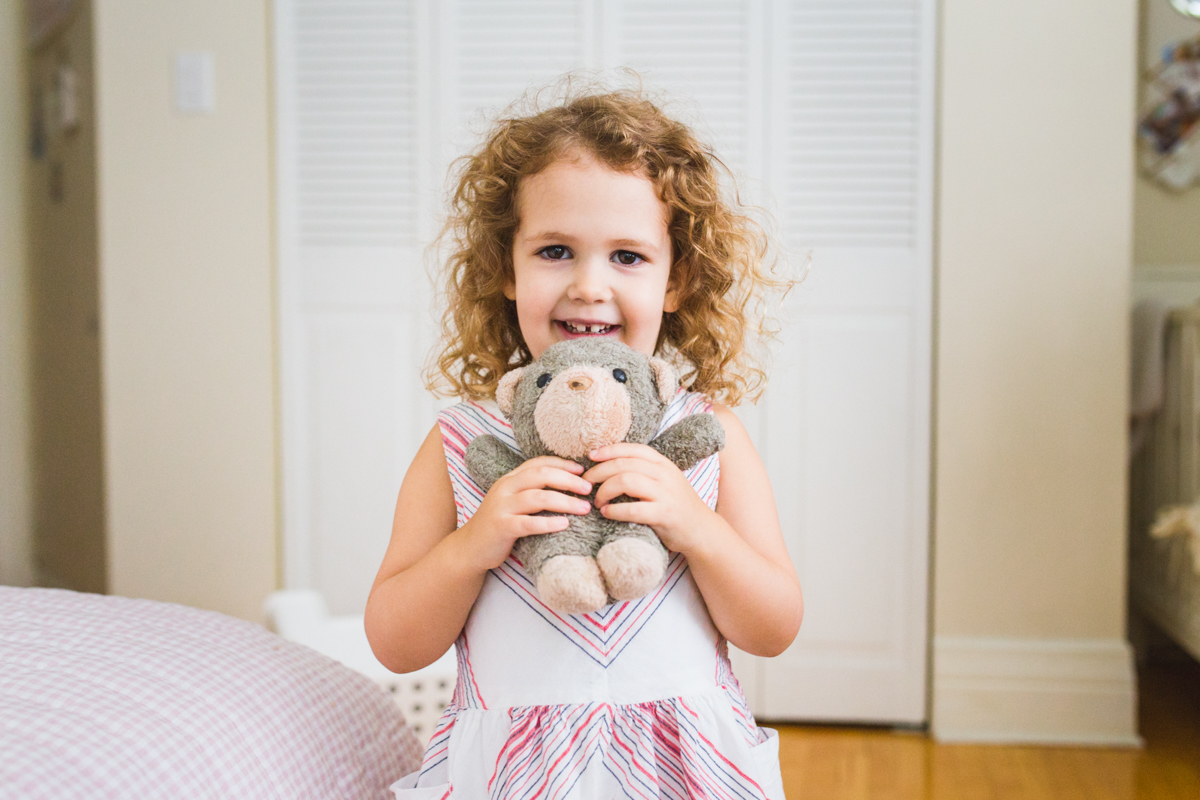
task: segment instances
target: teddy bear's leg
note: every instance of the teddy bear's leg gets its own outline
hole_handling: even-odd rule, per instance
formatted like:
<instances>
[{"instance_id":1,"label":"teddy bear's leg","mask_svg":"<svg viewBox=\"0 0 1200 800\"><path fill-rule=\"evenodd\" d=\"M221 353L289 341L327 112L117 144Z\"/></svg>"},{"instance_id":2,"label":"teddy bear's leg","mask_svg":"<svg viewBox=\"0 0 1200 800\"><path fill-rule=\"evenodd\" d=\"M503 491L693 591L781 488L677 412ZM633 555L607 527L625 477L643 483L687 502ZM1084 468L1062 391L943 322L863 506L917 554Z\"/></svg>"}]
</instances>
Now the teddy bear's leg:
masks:
<instances>
[{"instance_id":1,"label":"teddy bear's leg","mask_svg":"<svg viewBox=\"0 0 1200 800\"><path fill-rule=\"evenodd\" d=\"M548 607L569 614L581 614L596 611L608 604L608 597L604 582L595 559L589 556L561 555L550 559L544 564L536 582L537 594Z\"/></svg>"},{"instance_id":2,"label":"teddy bear's leg","mask_svg":"<svg viewBox=\"0 0 1200 800\"><path fill-rule=\"evenodd\" d=\"M630 600L640 598L658 586L663 579L668 558L667 551L651 528L639 524L621 523L610 532L598 552L596 558L610 596L617 600Z\"/></svg>"},{"instance_id":3,"label":"teddy bear's leg","mask_svg":"<svg viewBox=\"0 0 1200 800\"><path fill-rule=\"evenodd\" d=\"M514 547L514 556L522 562L526 572L533 580L540 599L552 609L569 614L587 613L598 610L608 603L608 593L594 557L596 535L584 517L575 517L565 532L520 538Z\"/></svg>"}]
</instances>

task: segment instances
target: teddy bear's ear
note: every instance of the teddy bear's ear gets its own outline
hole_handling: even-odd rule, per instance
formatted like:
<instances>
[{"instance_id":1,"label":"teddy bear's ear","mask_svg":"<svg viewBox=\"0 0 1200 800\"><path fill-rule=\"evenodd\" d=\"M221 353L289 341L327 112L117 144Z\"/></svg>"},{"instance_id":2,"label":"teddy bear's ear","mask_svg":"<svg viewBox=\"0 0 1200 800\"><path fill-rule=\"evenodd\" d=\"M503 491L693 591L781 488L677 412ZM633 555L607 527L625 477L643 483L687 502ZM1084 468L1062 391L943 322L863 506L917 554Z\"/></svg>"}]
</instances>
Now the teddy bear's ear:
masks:
<instances>
[{"instance_id":1,"label":"teddy bear's ear","mask_svg":"<svg viewBox=\"0 0 1200 800\"><path fill-rule=\"evenodd\" d=\"M497 403L506 418L511 417L513 403L518 382L525 368L521 367L511 370L504 374L498 383L495 394Z\"/></svg>"},{"instance_id":2,"label":"teddy bear's ear","mask_svg":"<svg viewBox=\"0 0 1200 800\"><path fill-rule=\"evenodd\" d=\"M666 361L657 357L650 357L649 362L656 384L659 398L665 404L669 404L677 392L677 379L675 369Z\"/></svg>"}]
</instances>

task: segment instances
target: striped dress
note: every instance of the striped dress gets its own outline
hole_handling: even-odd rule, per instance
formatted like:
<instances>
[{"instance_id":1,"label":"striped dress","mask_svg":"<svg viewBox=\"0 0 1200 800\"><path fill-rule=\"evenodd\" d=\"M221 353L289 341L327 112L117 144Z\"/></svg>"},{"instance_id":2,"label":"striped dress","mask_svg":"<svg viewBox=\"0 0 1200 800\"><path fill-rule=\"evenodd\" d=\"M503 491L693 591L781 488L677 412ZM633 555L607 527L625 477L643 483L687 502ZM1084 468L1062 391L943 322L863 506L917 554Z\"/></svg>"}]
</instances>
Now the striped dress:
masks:
<instances>
[{"instance_id":1,"label":"striped dress","mask_svg":"<svg viewBox=\"0 0 1200 800\"><path fill-rule=\"evenodd\" d=\"M542 604L521 565L511 558L488 575L456 645L458 673L454 698L434 732L420 769L391 787L400 800L587 800L630 799L783 800L775 732L756 726L729 663L726 644L714 626L682 555L673 553L660 588L640 600L617 603L586 615L560 615ZM484 494L464 469L464 453L472 438L489 432L516 450L511 428L494 403L465 402L445 410L438 416L460 527L475 512ZM715 509L720 461L714 454L685 473L697 493ZM701 395L680 390L664 415L663 429L689 414L712 410Z\"/></svg>"}]
</instances>

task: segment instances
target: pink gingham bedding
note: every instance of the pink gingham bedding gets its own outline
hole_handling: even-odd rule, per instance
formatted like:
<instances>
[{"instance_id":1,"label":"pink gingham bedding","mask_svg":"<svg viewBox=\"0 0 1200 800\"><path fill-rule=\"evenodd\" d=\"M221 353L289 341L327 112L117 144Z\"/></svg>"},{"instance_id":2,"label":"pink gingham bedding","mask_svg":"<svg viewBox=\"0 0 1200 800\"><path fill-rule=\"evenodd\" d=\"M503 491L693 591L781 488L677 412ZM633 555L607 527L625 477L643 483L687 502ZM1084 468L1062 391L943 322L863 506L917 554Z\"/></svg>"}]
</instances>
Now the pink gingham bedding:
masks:
<instances>
[{"instance_id":1,"label":"pink gingham bedding","mask_svg":"<svg viewBox=\"0 0 1200 800\"><path fill-rule=\"evenodd\" d=\"M419 766L422 747L387 694L370 680L309 649L284 640L254 624L215 613L165 603L43 589L0 588L0 798L248 798L254 800L278 798L388 798L388 784Z\"/></svg>"}]
</instances>

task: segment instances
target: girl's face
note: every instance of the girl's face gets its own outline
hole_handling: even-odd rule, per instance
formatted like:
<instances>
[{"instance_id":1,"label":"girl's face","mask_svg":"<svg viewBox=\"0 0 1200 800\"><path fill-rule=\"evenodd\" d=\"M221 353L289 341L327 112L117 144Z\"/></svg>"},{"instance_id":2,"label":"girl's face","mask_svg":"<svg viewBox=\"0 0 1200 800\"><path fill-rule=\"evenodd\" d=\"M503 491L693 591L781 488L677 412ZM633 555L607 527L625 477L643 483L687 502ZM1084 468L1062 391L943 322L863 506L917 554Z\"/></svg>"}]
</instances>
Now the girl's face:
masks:
<instances>
[{"instance_id":1,"label":"girl's face","mask_svg":"<svg viewBox=\"0 0 1200 800\"><path fill-rule=\"evenodd\" d=\"M513 242L514 281L505 287L505 295L516 302L520 330L533 358L539 358L548 346L561 340L589 336L612 336L648 356L654 353L663 313L677 310L676 288L670 279L672 254L667 225L667 210L649 179L639 174L613 171L590 157L557 161L542 171L523 180L518 191L519 224Z\"/></svg>"}]
</instances>

